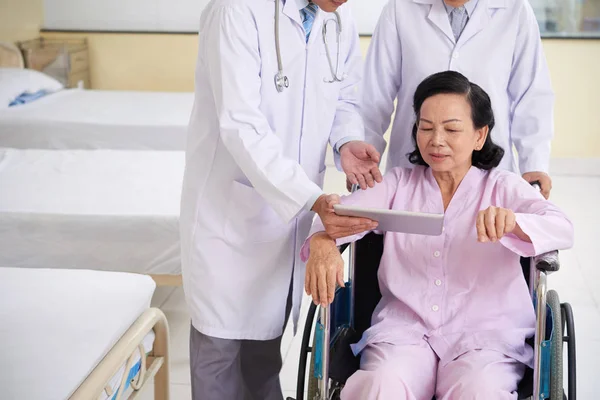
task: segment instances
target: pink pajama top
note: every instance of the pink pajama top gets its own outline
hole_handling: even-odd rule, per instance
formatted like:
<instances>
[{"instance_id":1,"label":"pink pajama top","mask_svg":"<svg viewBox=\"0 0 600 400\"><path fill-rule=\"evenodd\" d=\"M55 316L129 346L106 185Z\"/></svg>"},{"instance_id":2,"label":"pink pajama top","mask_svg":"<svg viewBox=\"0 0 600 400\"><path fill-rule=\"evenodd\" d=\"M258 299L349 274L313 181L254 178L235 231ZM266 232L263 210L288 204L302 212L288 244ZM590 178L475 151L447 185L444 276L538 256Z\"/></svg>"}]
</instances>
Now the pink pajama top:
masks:
<instances>
[{"instance_id":1,"label":"pink pajama top","mask_svg":"<svg viewBox=\"0 0 600 400\"><path fill-rule=\"evenodd\" d=\"M470 350L482 349L498 351L529 366L533 364L533 349L524 342L535 331L535 313L520 263L520 256L528 257L571 247L573 242L573 226L565 214L519 176L503 170L484 171L473 166L462 181L445 212L443 234L436 237L389 232L385 236L383 253L378 276L382 297L372 317L372 326L352 349L357 355L369 344L383 342L398 345L416 344L425 339L444 365ZM342 203L367 207L431 213L444 213L441 191L429 168L418 166L413 169L395 168L388 172L381 183L365 191L358 191L341 199ZM476 219L479 211L491 206L513 209L519 226L533 241L527 243L510 234L495 243L481 243L477 241ZM366 233L336 240L338 245L361 239ZM318 216L309 235L325 230ZM301 251L301 257L306 262L310 251L307 239Z\"/></svg>"}]
</instances>

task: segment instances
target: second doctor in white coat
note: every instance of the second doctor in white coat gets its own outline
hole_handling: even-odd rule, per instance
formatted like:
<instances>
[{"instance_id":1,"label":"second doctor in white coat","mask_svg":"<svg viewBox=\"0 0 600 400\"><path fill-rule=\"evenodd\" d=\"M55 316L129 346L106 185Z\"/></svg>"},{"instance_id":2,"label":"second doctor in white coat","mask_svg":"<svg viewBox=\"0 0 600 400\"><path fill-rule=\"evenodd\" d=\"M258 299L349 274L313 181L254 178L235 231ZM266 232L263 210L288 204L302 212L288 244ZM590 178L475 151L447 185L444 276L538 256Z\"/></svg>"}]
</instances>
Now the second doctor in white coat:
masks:
<instances>
[{"instance_id":1,"label":"second doctor in white coat","mask_svg":"<svg viewBox=\"0 0 600 400\"><path fill-rule=\"evenodd\" d=\"M490 95L496 119L495 140L506 152L500 168L522 173L527 181L540 181L543 194L548 197L551 187L551 181L548 175L551 142L554 130L553 121L554 95L540 37L539 28L532 9L527 0L390 0L382 13L373 37L365 64L363 113L367 139L382 153L386 144L382 137L389 125L396 98L397 110L391 133L387 167L410 167L407 155L414 146L411 139L411 128L413 124L412 98L417 86L425 77L441 71L452 70L459 72L484 89ZM512 151L513 144L518 152L518 165Z\"/></svg>"},{"instance_id":2,"label":"second doctor in white coat","mask_svg":"<svg viewBox=\"0 0 600 400\"><path fill-rule=\"evenodd\" d=\"M212 0L203 12L199 37L199 53L196 74L196 96L188 134L187 156L180 218L184 288L192 320L190 345L193 399L281 399L278 376L281 365L279 343L290 308L295 325L298 321L306 266L300 261L299 250L309 231L315 211L336 220L341 234L368 229L372 222L334 216L322 191L327 143L336 149L336 162L351 177L366 186L381 179L378 167L379 156L374 147L360 141L364 136L362 121L357 109L358 84L362 70L357 31L345 6L338 9L342 22L338 77L346 76L341 82L333 79L321 28L326 20L330 56L334 67L338 58L335 11L344 1L314 0L312 25L307 25L306 0L280 0L279 33L283 73L289 80L289 87L281 92L277 91L274 79L278 69L274 31L275 4L273 0Z\"/></svg>"}]
</instances>

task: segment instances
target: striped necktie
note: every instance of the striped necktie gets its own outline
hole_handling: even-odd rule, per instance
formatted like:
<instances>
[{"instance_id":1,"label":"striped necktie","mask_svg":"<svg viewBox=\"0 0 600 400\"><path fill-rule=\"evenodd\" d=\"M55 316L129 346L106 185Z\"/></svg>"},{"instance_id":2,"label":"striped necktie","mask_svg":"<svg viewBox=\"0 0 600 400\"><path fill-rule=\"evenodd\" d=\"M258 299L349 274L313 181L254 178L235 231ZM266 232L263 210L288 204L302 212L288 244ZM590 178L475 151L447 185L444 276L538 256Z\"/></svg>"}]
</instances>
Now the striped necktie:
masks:
<instances>
[{"instance_id":1,"label":"striped necktie","mask_svg":"<svg viewBox=\"0 0 600 400\"><path fill-rule=\"evenodd\" d=\"M453 33L456 41L457 39L457 42L468 21L468 15L464 6L460 6L462 7L455 8L451 11L450 16L450 22Z\"/></svg>"},{"instance_id":2,"label":"striped necktie","mask_svg":"<svg viewBox=\"0 0 600 400\"><path fill-rule=\"evenodd\" d=\"M318 6L313 3L309 3L306 7L301 10L301 14L303 21L303 25L305 32L306 38L307 43L309 38L313 23L315 19Z\"/></svg>"}]
</instances>

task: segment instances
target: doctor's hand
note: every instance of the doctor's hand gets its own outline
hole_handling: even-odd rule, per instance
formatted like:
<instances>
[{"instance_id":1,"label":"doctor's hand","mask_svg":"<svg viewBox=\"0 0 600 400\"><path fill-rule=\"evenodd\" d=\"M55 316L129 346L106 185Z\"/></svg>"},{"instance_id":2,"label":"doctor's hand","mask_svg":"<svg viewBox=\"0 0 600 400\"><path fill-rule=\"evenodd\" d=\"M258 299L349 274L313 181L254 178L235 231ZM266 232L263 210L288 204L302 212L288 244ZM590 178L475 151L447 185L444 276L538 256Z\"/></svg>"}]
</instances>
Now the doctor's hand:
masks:
<instances>
[{"instance_id":1,"label":"doctor's hand","mask_svg":"<svg viewBox=\"0 0 600 400\"><path fill-rule=\"evenodd\" d=\"M516 221L516 216L512 210L499 207L490 206L485 210L480 211L478 215L476 224L478 239L480 243L496 242L506 235L511 233L518 237L521 240L532 243L530 237L524 233Z\"/></svg>"},{"instance_id":2,"label":"doctor's hand","mask_svg":"<svg viewBox=\"0 0 600 400\"><path fill-rule=\"evenodd\" d=\"M368 187L374 187L375 182L380 183L382 180L382 175L379 169L380 154L373 145L360 141L351 141L340 147L341 165L350 183L359 185L364 191Z\"/></svg>"},{"instance_id":3,"label":"doctor's hand","mask_svg":"<svg viewBox=\"0 0 600 400\"><path fill-rule=\"evenodd\" d=\"M327 233L331 239L336 239L361 233L365 231L372 230L377 227L377 222L364 218L340 216L335 213L333 206L340 203L340 196L334 194L330 195L321 195L311 209L319 215Z\"/></svg>"},{"instance_id":4,"label":"doctor's hand","mask_svg":"<svg viewBox=\"0 0 600 400\"><path fill-rule=\"evenodd\" d=\"M310 240L310 255L306 265L305 288L306 293L313 298L313 302L317 305L325 307L333 302L336 286L336 282L340 287L344 287L344 263L335 241L324 232L314 234Z\"/></svg>"},{"instance_id":5,"label":"doctor's hand","mask_svg":"<svg viewBox=\"0 0 600 400\"><path fill-rule=\"evenodd\" d=\"M539 172L535 171L533 172L528 172L522 175L523 179L530 183L536 182L536 181L540 183L541 188L541 192L544 198L548 199L552 188L552 180L550 176L543 172Z\"/></svg>"}]
</instances>

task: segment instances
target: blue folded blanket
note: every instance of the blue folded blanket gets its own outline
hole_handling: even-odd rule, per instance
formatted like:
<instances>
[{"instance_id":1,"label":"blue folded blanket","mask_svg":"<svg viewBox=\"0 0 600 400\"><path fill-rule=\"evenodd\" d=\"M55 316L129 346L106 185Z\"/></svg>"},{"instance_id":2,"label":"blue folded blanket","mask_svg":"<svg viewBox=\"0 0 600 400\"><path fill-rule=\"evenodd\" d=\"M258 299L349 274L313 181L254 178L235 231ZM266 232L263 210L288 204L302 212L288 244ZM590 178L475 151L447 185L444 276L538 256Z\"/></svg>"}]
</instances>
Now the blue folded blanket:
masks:
<instances>
[{"instance_id":1,"label":"blue folded blanket","mask_svg":"<svg viewBox=\"0 0 600 400\"><path fill-rule=\"evenodd\" d=\"M36 100L46 95L51 93L50 91L43 89L33 93L25 92L21 94L9 104L9 107L25 104Z\"/></svg>"}]
</instances>

